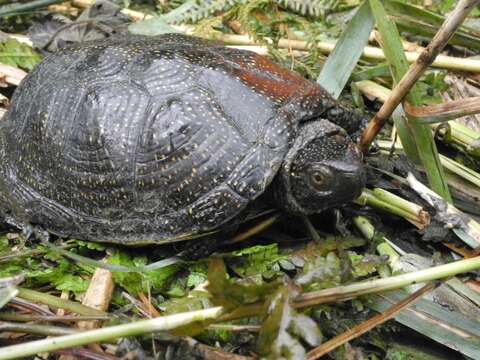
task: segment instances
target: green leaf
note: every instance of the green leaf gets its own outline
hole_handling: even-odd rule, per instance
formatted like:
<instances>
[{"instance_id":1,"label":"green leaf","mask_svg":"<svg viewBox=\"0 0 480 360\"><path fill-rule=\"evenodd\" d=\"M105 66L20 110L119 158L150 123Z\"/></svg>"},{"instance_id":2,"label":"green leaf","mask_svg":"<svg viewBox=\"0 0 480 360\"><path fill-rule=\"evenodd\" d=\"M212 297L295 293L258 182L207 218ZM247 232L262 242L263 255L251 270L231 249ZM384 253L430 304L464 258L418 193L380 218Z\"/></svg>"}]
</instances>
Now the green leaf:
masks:
<instances>
[{"instance_id":1,"label":"green leaf","mask_svg":"<svg viewBox=\"0 0 480 360\"><path fill-rule=\"evenodd\" d=\"M70 274L65 274L56 280L51 282L55 285L56 289L63 291L71 291L75 293L82 293L86 291L89 285L89 281L81 277Z\"/></svg>"},{"instance_id":2,"label":"green leaf","mask_svg":"<svg viewBox=\"0 0 480 360\"><path fill-rule=\"evenodd\" d=\"M112 272L115 282L124 288L129 292L135 295L141 292L146 293L151 289L154 293L163 290L168 284L171 277L180 269L180 265L174 264L153 271L131 272ZM145 265L148 259L140 257L131 258L126 252L118 251L108 259L108 263L132 268Z\"/></svg>"},{"instance_id":3,"label":"green leaf","mask_svg":"<svg viewBox=\"0 0 480 360\"><path fill-rule=\"evenodd\" d=\"M278 244L272 244L264 246L260 245L247 248L232 252L231 257L227 257L228 266L239 275L245 277L264 273L271 270L274 265L280 261L287 259L287 256L279 254L278 249Z\"/></svg>"},{"instance_id":4,"label":"green leaf","mask_svg":"<svg viewBox=\"0 0 480 360\"><path fill-rule=\"evenodd\" d=\"M25 273L25 277L30 283L34 283L37 285L52 285L57 289L71 291L75 293L80 293L86 291L89 282L77 274L78 268L73 264L58 256L57 254L47 253L43 258L56 262L55 266L42 267L35 270L36 266L32 267L27 267L28 271Z\"/></svg>"},{"instance_id":5,"label":"green leaf","mask_svg":"<svg viewBox=\"0 0 480 360\"><path fill-rule=\"evenodd\" d=\"M295 279L295 283L302 287L305 290L315 290L337 286L341 283L342 271L341 261L334 252L330 252L326 257L317 257L307 262L302 271Z\"/></svg>"},{"instance_id":6,"label":"green leaf","mask_svg":"<svg viewBox=\"0 0 480 360\"><path fill-rule=\"evenodd\" d=\"M356 72L352 74L352 80L356 82L359 81L366 80L370 80L379 77L390 77L391 75L390 70L387 64L383 63L378 65L370 67L364 70Z\"/></svg>"},{"instance_id":7,"label":"green leaf","mask_svg":"<svg viewBox=\"0 0 480 360\"><path fill-rule=\"evenodd\" d=\"M374 26L374 19L368 1L365 1L358 9L356 13L349 23L345 31L343 32L336 45L323 67L317 82L322 86L335 98L339 97L359 59L368 40L371 32Z\"/></svg>"},{"instance_id":8,"label":"green leaf","mask_svg":"<svg viewBox=\"0 0 480 360\"><path fill-rule=\"evenodd\" d=\"M255 283L251 281L240 282L229 278L223 260L219 259L212 259L209 264L208 280L209 282L207 289L212 296L212 302L217 305L221 305L226 307L233 308L245 304L256 302L261 300L276 290L281 284L280 282L264 283Z\"/></svg>"},{"instance_id":9,"label":"green leaf","mask_svg":"<svg viewBox=\"0 0 480 360\"><path fill-rule=\"evenodd\" d=\"M173 298L162 303L161 302L160 308L163 312L166 315L192 311L204 309L209 307L212 305L209 298L209 294L204 291L191 291L188 295L180 298Z\"/></svg>"},{"instance_id":10,"label":"green leaf","mask_svg":"<svg viewBox=\"0 0 480 360\"><path fill-rule=\"evenodd\" d=\"M9 38L4 42L0 44L0 63L20 68L27 70L31 70L41 61L41 57L29 46L19 42L17 40Z\"/></svg>"},{"instance_id":11,"label":"green leaf","mask_svg":"<svg viewBox=\"0 0 480 360\"><path fill-rule=\"evenodd\" d=\"M207 274L198 272L190 272L187 279L187 286L190 287L194 287L201 284L205 283L208 277Z\"/></svg>"},{"instance_id":12,"label":"green leaf","mask_svg":"<svg viewBox=\"0 0 480 360\"><path fill-rule=\"evenodd\" d=\"M290 304L292 299L298 294L298 290L292 284L281 288L274 294L268 304L267 313L258 337L257 346L258 353L262 356L268 359L305 359L306 353L302 340L311 346L318 346L322 340L322 335L316 324L312 319L305 315L297 313Z\"/></svg>"}]
</instances>

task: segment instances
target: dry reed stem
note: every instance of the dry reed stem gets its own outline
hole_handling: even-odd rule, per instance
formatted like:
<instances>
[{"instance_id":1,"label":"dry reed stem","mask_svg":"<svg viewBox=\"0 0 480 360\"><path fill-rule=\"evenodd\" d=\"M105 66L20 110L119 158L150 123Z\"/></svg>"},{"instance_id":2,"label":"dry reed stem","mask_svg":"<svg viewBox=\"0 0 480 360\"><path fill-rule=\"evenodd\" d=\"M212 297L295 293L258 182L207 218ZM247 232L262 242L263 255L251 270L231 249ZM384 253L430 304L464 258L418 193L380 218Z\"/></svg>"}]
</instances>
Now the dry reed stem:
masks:
<instances>
[{"instance_id":1,"label":"dry reed stem","mask_svg":"<svg viewBox=\"0 0 480 360\"><path fill-rule=\"evenodd\" d=\"M407 102L404 102L403 106L406 114L410 116L418 119L426 123L433 123L442 122L455 119L469 115L474 115L480 113L480 97L471 97L471 98L449 101L440 104L417 107L413 106Z\"/></svg>"},{"instance_id":2,"label":"dry reed stem","mask_svg":"<svg viewBox=\"0 0 480 360\"><path fill-rule=\"evenodd\" d=\"M367 128L364 132L359 143L360 148L365 154L368 150L371 143L380 131L393 112L427 68L431 64L453 35L458 27L460 26L469 13L480 1L480 0L460 0L454 10L445 21L430 43L420 55L414 64L410 67L408 71L394 88L390 96L370 122Z\"/></svg>"}]
</instances>

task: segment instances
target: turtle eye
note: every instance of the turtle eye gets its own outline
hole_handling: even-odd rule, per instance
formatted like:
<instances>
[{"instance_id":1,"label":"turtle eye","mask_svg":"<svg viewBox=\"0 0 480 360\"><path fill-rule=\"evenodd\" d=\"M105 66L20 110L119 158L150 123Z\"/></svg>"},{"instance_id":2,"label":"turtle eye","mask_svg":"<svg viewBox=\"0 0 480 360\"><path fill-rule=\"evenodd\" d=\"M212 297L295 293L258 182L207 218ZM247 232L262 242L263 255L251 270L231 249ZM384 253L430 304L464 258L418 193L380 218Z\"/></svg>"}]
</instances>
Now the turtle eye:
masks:
<instances>
[{"instance_id":1,"label":"turtle eye","mask_svg":"<svg viewBox=\"0 0 480 360\"><path fill-rule=\"evenodd\" d=\"M314 189L321 191L323 191L327 190L330 185L331 181L332 178L330 169L326 168L327 167L323 167L321 168L315 168L310 171L309 176L310 182Z\"/></svg>"},{"instance_id":2,"label":"turtle eye","mask_svg":"<svg viewBox=\"0 0 480 360\"><path fill-rule=\"evenodd\" d=\"M312 180L315 185L320 186L324 184L325 178L323 174L319 171L315 171L312 175Z\"/></svg>"}]
</instances>

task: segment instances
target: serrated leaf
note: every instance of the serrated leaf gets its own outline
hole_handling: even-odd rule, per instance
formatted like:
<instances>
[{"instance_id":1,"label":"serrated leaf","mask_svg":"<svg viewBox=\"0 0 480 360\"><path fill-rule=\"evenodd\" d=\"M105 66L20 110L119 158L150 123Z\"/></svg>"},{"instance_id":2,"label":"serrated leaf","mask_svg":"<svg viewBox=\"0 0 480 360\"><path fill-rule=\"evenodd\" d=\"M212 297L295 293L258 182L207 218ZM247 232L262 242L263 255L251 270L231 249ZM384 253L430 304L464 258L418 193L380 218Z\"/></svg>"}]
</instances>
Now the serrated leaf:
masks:
<instances>
[{"instance_id":1,"label":"serrated leaf","mask_svg":"<svg viewBox=\"0 0 480 360\"><path fill-rule=\"evenodd\" d=\"M282 260L286 260L287 256L279 254L278 248L278 244L272 244L264 246L260 245L247 248L232 252L231 257L227 258L228 264L239 276L250 276L264 273L271 270L276 263Z\"/></svg>"}]
</instances>

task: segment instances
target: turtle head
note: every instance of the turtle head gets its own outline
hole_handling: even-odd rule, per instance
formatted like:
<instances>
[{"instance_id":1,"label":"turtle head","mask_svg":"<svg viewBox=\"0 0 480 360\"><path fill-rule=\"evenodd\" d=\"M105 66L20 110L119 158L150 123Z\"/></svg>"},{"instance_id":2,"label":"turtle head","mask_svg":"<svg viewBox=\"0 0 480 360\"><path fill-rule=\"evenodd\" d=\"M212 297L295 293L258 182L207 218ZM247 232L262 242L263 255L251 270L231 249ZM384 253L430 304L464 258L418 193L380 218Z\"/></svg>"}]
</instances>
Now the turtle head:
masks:
<instances>
[{"instance_id":1,"label":"turtle head","mask_svg":"<svg viewBox=\"0 0 480 360\"><path fill-rule=\"evenodd\" d=\"M359 196L365 184L365 177L361 153L345 131L337 125L322 119L302 123L299 129L298 135L286 156L277 178L274 193L276 201L282 207L289 212L306 215L320 212L328 208L336 207L349 202Z\"/></svg>"}]
</instances>

